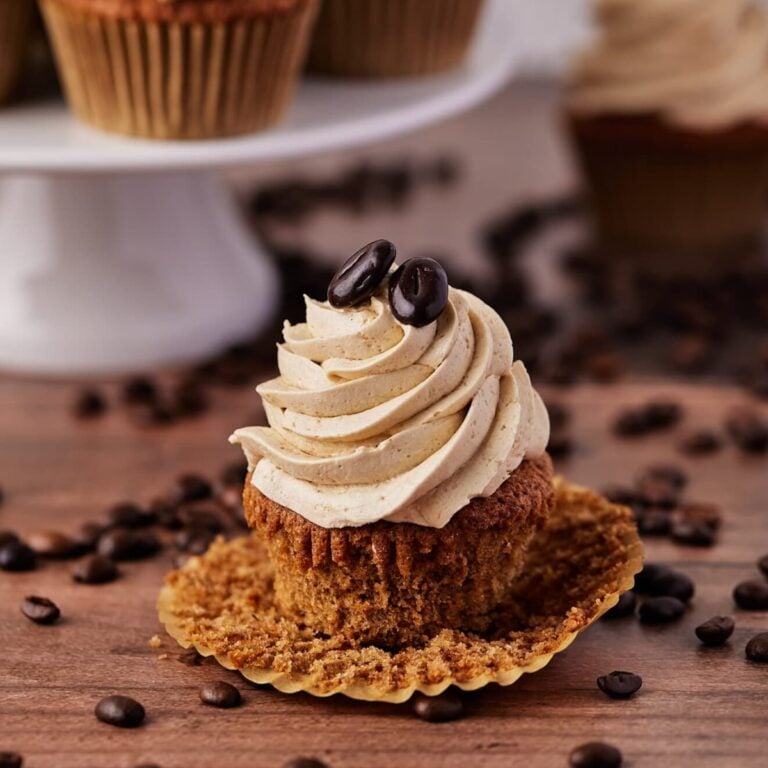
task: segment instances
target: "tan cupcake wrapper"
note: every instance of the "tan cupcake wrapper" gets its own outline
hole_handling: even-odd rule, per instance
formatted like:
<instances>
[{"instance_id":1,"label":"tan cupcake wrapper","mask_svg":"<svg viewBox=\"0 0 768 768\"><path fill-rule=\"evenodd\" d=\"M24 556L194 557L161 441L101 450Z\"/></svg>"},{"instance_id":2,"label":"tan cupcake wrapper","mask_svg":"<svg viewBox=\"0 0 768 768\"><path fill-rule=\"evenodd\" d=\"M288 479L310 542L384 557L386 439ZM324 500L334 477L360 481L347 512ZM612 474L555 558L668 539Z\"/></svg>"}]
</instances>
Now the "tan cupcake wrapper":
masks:
<instances>
[{"instance_id":1,"label":"tan cupcake wrapper","mask_svg":"<svg viewBox=\"0 0 768 768\"><path fill-rule=\"evenodd\" d=\"M309 61L310 71L337 76L379 78L427 75L446 70L458 65L464 58L471 43L484 0L324 0L313 35Z\"/></svg>"},{"instance_id":2,"label":"tan cupcake wrapper","mask_svg":"<svg viewBox=\"0 0 768 768\"><path fill-rule=\"evenodd\" d=\"M353 647L336 638L320 638L277 613L273 601L270 566L262 545L254 536L214 543L205 555L191 559L182 569L169 574L158 600L159 618L169 634L184 648L193 647L204 656L214 656L223 667L238 671L253 683L270 684L286 694L301 691L322 697L340 693L355 699L400 703L418 692L435 696L451 685L471 691L493 682L510 686L524 674L539 671L574 641L578 634L616 604L621 594L633 586L635 574L642 568L643 548L628 509L610 504L595 493L559 480L557 484L557 505L549 523L532 543L524 572L509 603L497 612L494 631L484 636L445 629L423 646L390 651L374 646Z\"/></svg>"},{"instance_id":3,"label":"tan cupcake wrapper","mask_svg":"<svg viewBox=\"0 0 768 768\"><path fill-rule=\"evenodd\" d=\"M33 0L0 0L0 104L4 103L10 99L16 91L23 68L26 53L33 7Z\"/></svg>"},{"instance_id":4,"label":"tan cupcake wrapper","mask_svg":"<svg viewBox=\"0 0 768 768\"><path fill-rule=\"evenodd\" d=\"M140 137L172 139L198 139L236 135L264 128L280 120L291 102L304 58L316 4L297 4L295 12L257 15L239 19L207 23L187 23L125 19L90 14L58 0L42 0L41 4L68 99L74 112L83 120L103 130Z\"/></svg>"}]
</instances>

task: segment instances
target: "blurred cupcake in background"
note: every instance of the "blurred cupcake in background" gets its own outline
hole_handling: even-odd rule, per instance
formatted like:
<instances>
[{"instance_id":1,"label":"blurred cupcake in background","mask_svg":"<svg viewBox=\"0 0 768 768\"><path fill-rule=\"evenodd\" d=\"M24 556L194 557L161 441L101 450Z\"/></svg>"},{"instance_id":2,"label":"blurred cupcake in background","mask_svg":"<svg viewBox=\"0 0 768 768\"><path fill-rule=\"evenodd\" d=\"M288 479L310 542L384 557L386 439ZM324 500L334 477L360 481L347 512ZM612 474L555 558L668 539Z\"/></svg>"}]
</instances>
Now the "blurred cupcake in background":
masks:
<instances>
[{"instance_id":1,"label":"blurred cupcake in background","mask_svg":"<svg viewBox=\"0 0 768 768\"><path fill-rule=\"evenodd\" d=\"M757 241L763 227L768 187L768 16L753 1L741 0L596 0L595 7L599 31L596 44L574 61L567 88L567 120L585 179L591 191L598 233L603 242L632 246L663 256L658 263L663 266L670 247L677 253L695 252L698 267L704 268L709 257L714 265L736 246Z\"/></svg>"},{"instance_id":2,"label":"blurred cupcake in background","mask_svg":"<svg viewBox=\"0 0 768 768\"><path fill-rule=\"evenodd\" d=\"M313 36L310 57L310 70L319 73L344 77L376 78L421 76L449 70L463 62L471 43L484 0L324 0Z\"/></svg>"},{"instance_id":3,"label":"blurred cupcake in background","mask_svg":"<svg viewBox=\"0 0 768 768\"><path fill-rule=\"evenodd\" d=\"M34 5L32 0L0 0L0 104L5 104L16 94L24 67L27 51L30 27Z\"/></svg>"},{"instance_id":4,"label":"blurred cupcake in background","mask_svg":"<svg viewBox=\"0 0 768 768\"><path fill-rule=\"evenodd\" d=\"M81 119L103 130L140 137L171 139L203 139L242 134L271 126L283 116L291 101L304 61L318 0L40 0L54 49L60 74L71 107Z\"/></svg>"}]
</instances>

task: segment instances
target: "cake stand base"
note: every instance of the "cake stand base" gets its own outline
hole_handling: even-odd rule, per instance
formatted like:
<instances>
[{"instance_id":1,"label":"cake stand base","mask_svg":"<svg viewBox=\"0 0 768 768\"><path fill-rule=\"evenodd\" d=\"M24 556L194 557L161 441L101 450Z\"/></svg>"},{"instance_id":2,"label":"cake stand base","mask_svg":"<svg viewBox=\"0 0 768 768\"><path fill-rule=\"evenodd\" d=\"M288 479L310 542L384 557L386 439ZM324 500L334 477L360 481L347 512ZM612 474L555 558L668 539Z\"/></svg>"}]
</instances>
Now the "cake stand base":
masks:
<instances>
[{"instance_id":1,"label":"cake stand base","mask_svg":"<svg viewBox=\"0 0 768 768\"><path fill-rule=\"evenodd\" d=\"M0 366L35 373L104 373L200 359L227 344L259 331L275 313L279 287L275 267L246 230L233 196L212 174L182 172L105 175L9 176L0 181Z\"/></svg>"}]
</instances>

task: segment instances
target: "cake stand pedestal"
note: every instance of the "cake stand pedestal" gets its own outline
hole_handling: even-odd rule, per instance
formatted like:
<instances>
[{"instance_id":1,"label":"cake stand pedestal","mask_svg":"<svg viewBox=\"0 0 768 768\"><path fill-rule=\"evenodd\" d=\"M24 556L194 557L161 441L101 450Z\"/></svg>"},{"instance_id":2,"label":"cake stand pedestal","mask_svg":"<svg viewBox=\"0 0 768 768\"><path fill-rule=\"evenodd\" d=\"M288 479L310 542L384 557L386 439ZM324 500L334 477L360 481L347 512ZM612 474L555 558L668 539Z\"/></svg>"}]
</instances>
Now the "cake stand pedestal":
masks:
<instances>
[{"instance_id":1,"label":"cake stand pedestal","mask_svg":"<svg viewBox=\"0 0 768 768\"><path fill-rule=\"evenodd\" d=\"M0 367L38 374L99 373L130 370L199 359L262 328L275 313L279 291L275 266L247 229L232 193L222 183L216 173L224 168L302 156L368 143L412 130L466 110L497 91L512 75L516 49L508 0L490 0L476 43L464 67L448 74L419 80L380 83L309 80L302 83L291 116L276 129L250 136L202 142L151 142L104 135L78 123L60 102L20 106L0 112Z\"/></svg>"}]
</instances>

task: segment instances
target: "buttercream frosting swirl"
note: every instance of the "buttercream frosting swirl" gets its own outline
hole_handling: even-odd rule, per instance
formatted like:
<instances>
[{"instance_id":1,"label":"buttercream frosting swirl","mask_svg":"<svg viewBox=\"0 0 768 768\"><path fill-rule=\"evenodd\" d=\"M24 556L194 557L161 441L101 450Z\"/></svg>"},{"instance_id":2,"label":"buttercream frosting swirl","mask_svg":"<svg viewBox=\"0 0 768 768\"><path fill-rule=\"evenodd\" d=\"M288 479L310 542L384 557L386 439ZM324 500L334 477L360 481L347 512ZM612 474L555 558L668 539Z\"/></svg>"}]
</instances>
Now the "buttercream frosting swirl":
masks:
<instances>
[{"instance_id":1,"label":"buttercream frosting swirl","mask_svg":"<svg viewBox=\"0 0 768 768\"><path fill-rule=\"evenodd\" d=\"M569 80L569 103L575 111L588 113L655 114L672 123L695 128L719 128L743 122L768 120L768 15L751 0L594 0L599 29L597 43L574 60Z\"/></svg>"},{"instance_id":2,"label":"buttercream frosting swirl","mask_svg":"<svg viewBox=\"0 0 768 768\"><path fill-rule=\"evenodd\" d=\"M513 360L512 342L503 321L490 307L471 294L451 288L445 309L436 321L422 328L401 324L395 318L386 299L386 285L361 307L340 309L306 297L306 322L296 325L285 324L278 355L279 376L258 386L270 427L239 428L229 440L241 444L248 459L252 483L267 497L325 528L359 526L385 519L441 528L473 497L492 495L524 458L544 453L549 435L548 415L521 362Z\"/></svg>"}]
</instances>

